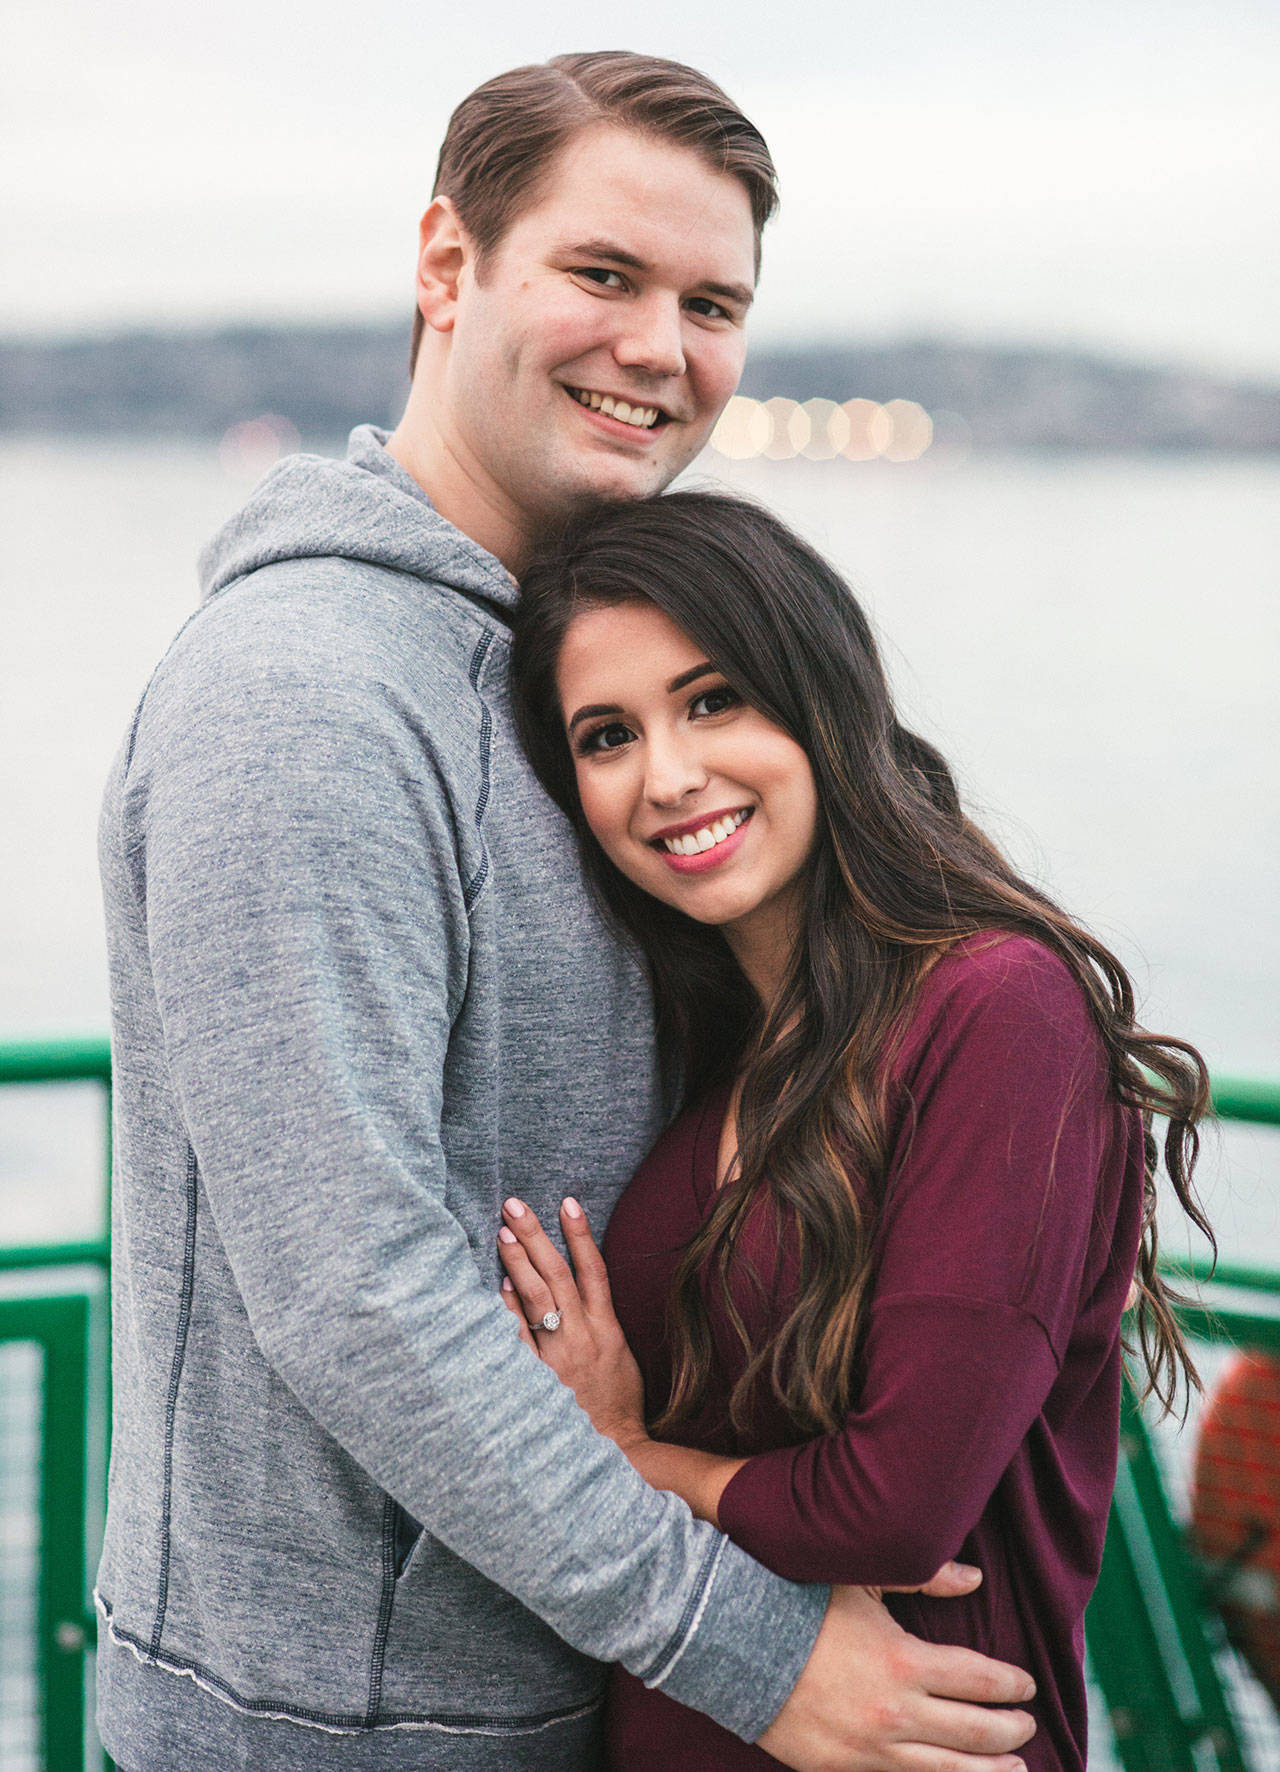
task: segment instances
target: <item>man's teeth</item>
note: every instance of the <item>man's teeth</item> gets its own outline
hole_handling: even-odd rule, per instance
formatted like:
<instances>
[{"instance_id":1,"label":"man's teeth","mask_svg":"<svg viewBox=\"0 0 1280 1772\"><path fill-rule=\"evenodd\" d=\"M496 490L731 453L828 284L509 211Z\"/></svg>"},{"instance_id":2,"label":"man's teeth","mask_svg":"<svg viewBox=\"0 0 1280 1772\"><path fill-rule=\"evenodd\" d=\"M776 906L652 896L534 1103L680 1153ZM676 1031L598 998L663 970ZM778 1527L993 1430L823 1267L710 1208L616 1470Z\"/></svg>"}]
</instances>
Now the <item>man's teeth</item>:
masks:
<instances>
[{"instance_id":1,"label":"man's teeth","mask_svg":"<svg viewBox=\"0 0 1280 1772\"><path fill-rule=\"evenodd\" d=\"M744 810L730 815L692 833L661 840L668 853L674 854L691 855L707 851L723 841L745 821L749 814Z\"/></svg>"},{"instance_id":2,"label":"man's teeth","mask_svg":"<svg viewBox=\"0 0 1280 1772\"><path fill-rule=\"evenodd\" d=\"M595 411L638 428L648 428L655 424L660 414L659 408L634 406L623 400L615 400L613 396L575 389L569 389L579 403Z\"/></svg>"}]
</instances>

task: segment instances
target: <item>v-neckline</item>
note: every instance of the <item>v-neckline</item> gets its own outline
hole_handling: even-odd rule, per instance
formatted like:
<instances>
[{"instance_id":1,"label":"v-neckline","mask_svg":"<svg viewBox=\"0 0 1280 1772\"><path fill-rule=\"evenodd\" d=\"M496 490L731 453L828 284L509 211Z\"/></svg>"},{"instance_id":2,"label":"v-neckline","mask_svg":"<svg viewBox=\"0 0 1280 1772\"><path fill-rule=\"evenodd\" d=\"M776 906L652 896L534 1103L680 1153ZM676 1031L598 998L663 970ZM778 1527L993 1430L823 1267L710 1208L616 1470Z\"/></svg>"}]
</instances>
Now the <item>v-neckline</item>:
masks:
<instances>
[{"instance_id":1,"label":"v-neckline","mask_svg":"<svg viewBox=\"0 0 1280 1772\"><path fill-rule=\"evenodd\" d=\"M713 1089L704 1099L695 1136L692 1155L692 1182L694 1194L700 1209L704 1214L718 1191L717 1182L720 1147L725 1121L733 1093L733 1083Z\"/></svg>"}]
</instances>

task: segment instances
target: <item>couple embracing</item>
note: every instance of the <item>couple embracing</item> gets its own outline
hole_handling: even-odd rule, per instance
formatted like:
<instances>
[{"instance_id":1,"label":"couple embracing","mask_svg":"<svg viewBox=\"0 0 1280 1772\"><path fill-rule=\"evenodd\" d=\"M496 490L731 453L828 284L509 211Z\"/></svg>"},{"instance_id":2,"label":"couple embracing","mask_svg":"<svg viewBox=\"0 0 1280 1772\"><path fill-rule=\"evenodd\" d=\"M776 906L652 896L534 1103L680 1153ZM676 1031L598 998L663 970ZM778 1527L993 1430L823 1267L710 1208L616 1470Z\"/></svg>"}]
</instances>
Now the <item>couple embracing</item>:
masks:
<instances>
[{"instance_id":1,"label":"couple embracing","mask_svg":"<svg viewBox=\"0 0 1280 1772\"><path fill-rule=\"evenodd\" d=\"M944 758L898 723L866 620L833 569L773 517L726 495L661 492L700 450L737 381L775 176L763 138L709 79L673 62L602 52L514 71L480 87L453 114L421 232L412 393L396 431L356 430L345 462L295 456L278 465L204 556L205 599L149 682L109 781L101 834L113 999L115 1420L107 1533L98 1586L100 1732L124 1772L703 1772L779 1764L814 1772L1004 1772L1084 1767L1082 1613L1098 1569L1116 1454L1122 1311L1136 1273L1138 1342L1166 1394L1185 1356L1154 1267L1152 1109L1167 1116L1166 1165L1184 1207L1205 1075L1192 1049L1142 1032L1120 964L1006 863L962 811Z\"/></svg>"}]
</instances>

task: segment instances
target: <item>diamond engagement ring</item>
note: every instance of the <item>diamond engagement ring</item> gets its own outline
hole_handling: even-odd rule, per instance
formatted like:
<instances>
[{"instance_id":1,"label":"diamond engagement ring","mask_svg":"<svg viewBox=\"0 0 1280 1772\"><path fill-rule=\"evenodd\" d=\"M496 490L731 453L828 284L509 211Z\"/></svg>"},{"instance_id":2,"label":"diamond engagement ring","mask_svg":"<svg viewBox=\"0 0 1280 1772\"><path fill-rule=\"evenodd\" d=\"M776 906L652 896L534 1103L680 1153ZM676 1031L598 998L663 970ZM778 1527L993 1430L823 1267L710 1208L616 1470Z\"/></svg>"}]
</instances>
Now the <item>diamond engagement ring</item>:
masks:
<instances>
[{"instance_id":1,"label":"diamond engagement ring","mask_svg":"<svg viewBox=\"0 0 1280 1772\"><path fill-rule=\"evenodd\" d=\"M553 1310L544 1314L537 1326L549 1332L557 1330L562 1322L561 1313Z\"/></svg>"}]
</instances>

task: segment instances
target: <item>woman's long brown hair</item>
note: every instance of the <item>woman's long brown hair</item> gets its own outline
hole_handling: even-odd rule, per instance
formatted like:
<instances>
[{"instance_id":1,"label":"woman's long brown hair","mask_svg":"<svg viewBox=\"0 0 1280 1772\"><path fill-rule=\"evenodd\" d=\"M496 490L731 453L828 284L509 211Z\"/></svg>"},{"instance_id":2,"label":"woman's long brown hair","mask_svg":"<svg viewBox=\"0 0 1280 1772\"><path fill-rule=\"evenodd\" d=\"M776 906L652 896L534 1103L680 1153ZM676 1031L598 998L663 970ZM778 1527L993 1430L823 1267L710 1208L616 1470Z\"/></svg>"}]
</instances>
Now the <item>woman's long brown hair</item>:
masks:
<instances>
[{"instance_id":1,"label":"woman's long brown hair","mask_svg":"<svg viewBox=\"0 0 1280 1772\"><path fill-rule=\"evenodd\" d=\"M576 827L587 875L608 914L639 947L653 983L660 1047L691 1101L740 1073L738 1184L723 1190L680 1261L672 1304L676 1380L656 1432L690 1416L704 1397L713 1356L705 1286L714 1286L749 1358L730 1403L734 1421L744 1421L754 1388L764 1376L801 1431L833 1430L851 1405L856 1349L872 1267L878 1201L887 1165L886 1080L893 1046L929 964L959 939L989 930L1031 936L1057 955L1079 984L1107 1054L1115 1098L1143 1114L1147 1162L1135 1329L1149 1388L1171 1410L1182 1379L1199 1384L1157 1264L1157 1172L1160 1156L1178 1203L1211 1242L1213 1236L1192 1184L1200 1118L1209 1108L1208 1073L1192 1045L1138 1027L1132 983L1119 960L1014 869L962 810L953 776L937 749L899 724L870 625L846 585L823 559L767 511L727 495L684 492L591 513L542 550L524 575L513 657L513 697L522 740L539 778ZM801 933L777 1001L761 1008L720 934L647 895L608 863L583 818L556 689L556 666L567 625L585 608L646 601L656 605L704 651L739 694L804 748L813 771L820 810ZM792 1312L766 1346L752 1350L731 1281L742 1276L739 1242L748 1219L764 1201L793 1235L800 1279ZM1152 1130L1155 1117L1165 1120L1162 1153Z\"/></svg>"}]
</instances>

